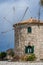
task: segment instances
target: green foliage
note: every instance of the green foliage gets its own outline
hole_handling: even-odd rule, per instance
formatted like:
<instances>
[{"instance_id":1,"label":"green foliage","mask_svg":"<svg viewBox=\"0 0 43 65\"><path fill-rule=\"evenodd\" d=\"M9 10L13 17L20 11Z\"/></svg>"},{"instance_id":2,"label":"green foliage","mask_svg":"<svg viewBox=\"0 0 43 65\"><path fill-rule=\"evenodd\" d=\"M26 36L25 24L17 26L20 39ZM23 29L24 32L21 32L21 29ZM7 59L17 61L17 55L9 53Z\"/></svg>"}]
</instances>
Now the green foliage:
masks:
<instances>
[{"instance_id":1,"label":"green foliage","mask_svg":"<svg viewBox=\"0 0 43 65\"><path fill-rule=\"evenodd\" d=\"M14 52L9 52L11 53L7 54L13 57L14 56Z\"/></svg>"},{"instance_id":2,"label":"green foliage","mask_svg":"<svg viewBox=\"0 0 43 65\"><path fill-rule=\"evenodd\" d=\"M0 58L3 59L4 59L5 56L6 58L7 53L5 52L1 52L0 54Z\"/></svg>"},{"instance_id":3,"label":"green foliage","mask_svg":"<svg viewBox=\"0 0 43 65\"><path fill-rule=\"evenodd\" d=\"M30 54L32 55L27 56L27 60L25 61L34 61L36 59L35 54Z\"/></svg>"},{"instance_id":4,"label":"green foliage","mask_svg":"<svg viewBox=\"0 0 43 65\"><path fill-rule=\"evenodd\" d=\"M8 55L12 56L13 57L14 56L14 52L12 50L11 53L10 51Z\"/></svg>"},{"instance_id":5,"label":"green foliage","mask_svg":"<svg viewBox=\"0 0 43 65\"><path fill-rule=\"evenodd\" d=\"M21 57L21 61L35 61L36 59L36 58L35 54L29 54Z\"/></svg>"}]
</instances>

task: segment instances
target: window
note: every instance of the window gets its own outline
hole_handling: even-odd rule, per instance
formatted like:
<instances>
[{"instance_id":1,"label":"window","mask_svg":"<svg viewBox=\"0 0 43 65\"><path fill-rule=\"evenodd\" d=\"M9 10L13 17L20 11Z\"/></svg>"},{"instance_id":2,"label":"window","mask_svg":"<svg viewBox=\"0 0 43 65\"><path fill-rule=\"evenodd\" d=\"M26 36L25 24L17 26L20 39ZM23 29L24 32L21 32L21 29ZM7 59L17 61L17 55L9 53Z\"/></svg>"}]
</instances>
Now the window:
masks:
<instances>
[{"instance_id":1,"label":"window","mask_svg":"<svg viewBox=\"0 0 43 65\"><path fill-rule=\"evenodd\" d=\"M28 33L31 33L32 30L31 27L28 27Z\"/></svg>"},{"instance_id":2,"label":"window","mask_svg":"<svg viewBox=\"0 0 43 65\"><path fill-rule=\"evenodd\" d=\"M34 53L34 46L26 46L25 49L25 53Z\"/></svg>"}]
</instances>

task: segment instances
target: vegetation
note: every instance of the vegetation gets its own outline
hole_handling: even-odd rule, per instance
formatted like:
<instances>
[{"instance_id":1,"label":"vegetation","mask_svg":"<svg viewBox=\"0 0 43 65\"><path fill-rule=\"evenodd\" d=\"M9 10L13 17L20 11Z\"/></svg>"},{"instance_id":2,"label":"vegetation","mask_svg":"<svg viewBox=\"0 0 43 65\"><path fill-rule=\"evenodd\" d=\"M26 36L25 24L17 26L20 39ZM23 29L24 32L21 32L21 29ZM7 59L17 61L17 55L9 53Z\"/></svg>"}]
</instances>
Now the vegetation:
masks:
<instances>
[{"instance_id":1,"label":"vegetation","mask_svg":"<svg viewBox=\"0 0 43 65\"><path fill-rule=\"evenodd\" d=\"M0 59L4 60L3 59L7 56L7 53L5 52L1 52L0 55Z\"/></svg>"},{"instance_id":2,"label":"vegetation","mask_svg":"<svg viewBox=\"0 0 43 65\"><path fill-rule=\"evenodd\" d=\"M35 58L36 60L35 54L30 54L32 55L28 56L26 61L35 61Z\"/></svg>"},{"instance_id":3,"label":"vegetation","mask_svg":"<svg viewBox=\"0 0 43 65\"><path fill-rule=\"evenodd\" d=\"M6 51L7 55L9 55L13 57L14 56L14 52L13 49L9 49Z\"/></svg>"},{"instance_id":4,"label":"vegetation","mask_svg":"<svg viewBox=\"0 0 43 65\"><path fill-rule=\"evenodd\" d=\"M29 54L31 55L26 55L21 57L21 61L35 61L36 59L36 58L35 54Z\"/></svg>"},{"instance_id":5,"label":"vegetation","mask_svg":"<svg viewBox=\"0 0 43 65\"><path fill-rule=\"evenodd\" d=\"M13 57L14 56L14 52L12 51L8 54Z\"/></svg>"},{"instance_id":6,"label":"vegetation","mask_svg":"<svg viewBox=\"0 0 43 65\"><path fill-rule=\"evenodd\" d=\"M41 6L43 6L43 0L40 0Z\"/></svg>"},{"instance_id":7,"label":"vegetation","mask_svg":"<svg viewBox=\"0 0 43 65\"><path fill-rule=\"evenodd\" d=\"M6 60L8 59L7 55L8 57L9 55L9 60L11 56L13 59L14 54L13 49L9 49L5 52L0 52L0 60Z\"/></svg>"},{"instance_id":8,"label":"vegetation","mask_svg":"<svg viewBox=\"0 0 43 65\"><path fill-rule=\"evenodd\" d=\"M35 54L31 53L33 54L24 55L20 57L19 56L14 54L13 50L9 49L11 50L7 50L6 52L1 52L0 55L0 60L6 60L4 59L8 60L7 56L9 56L13 58L12 61L35 61L36 59L36 58Z\"/></svg>"},{"instance_id":9,"label":"vegetation","mask_svg":"<svg viewBox=\"0 0 43 65\"><path fill-rule=\"evenodd\" d=\"M20 57L18 55L14 55L12 62L13 61L19 61Z\"/></svg>"}]
</instances>

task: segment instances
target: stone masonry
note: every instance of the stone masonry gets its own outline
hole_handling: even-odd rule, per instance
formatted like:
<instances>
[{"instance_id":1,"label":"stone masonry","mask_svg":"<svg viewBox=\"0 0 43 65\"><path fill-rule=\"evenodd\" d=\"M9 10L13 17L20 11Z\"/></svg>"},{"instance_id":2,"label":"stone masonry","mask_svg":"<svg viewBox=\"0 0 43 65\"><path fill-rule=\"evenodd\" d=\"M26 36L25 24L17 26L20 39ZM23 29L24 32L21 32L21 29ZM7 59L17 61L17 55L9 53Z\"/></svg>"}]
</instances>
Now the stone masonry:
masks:
<instances>
[{"instance_id":1,"label":"stone masonry","mask_svg":"<svg viewBox=\"0 0 43 65\"><path fill-rule=\"evenodd\" d=\"M20 56L25 54L25 46L28 46L29 45L29 41L31 46L34 45L34 53L36 56L38 61L41 59L43 59L43 25L40 24L39 26L36 24L31 24L33 23L29 24L19 25L16 25L14 29L15 29L15 53ZM32 28L32 32L30 33L27 32L27 28L30 27Z\"/></svg>"}]
</instances>

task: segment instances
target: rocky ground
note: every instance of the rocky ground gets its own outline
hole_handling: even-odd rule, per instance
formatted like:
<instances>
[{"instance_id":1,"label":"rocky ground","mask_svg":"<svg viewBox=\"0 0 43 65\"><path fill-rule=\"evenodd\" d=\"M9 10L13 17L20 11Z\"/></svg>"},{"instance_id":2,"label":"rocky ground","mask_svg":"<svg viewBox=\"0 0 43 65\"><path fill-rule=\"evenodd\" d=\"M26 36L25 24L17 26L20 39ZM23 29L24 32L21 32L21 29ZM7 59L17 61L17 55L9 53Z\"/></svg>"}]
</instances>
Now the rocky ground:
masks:
<instances>
[{"instance_id":1,"label":"rocky ground","mask_svg":"<svg viewBox=\"0 0 43 65\"><path fill-rule=\"evenodd\" d=\"M31 62L33 63L25 62L12 62L4 61L0 61L0 65L43 65L43 63L41 62L33 62L35 63Z\"/></svg>"}]
</instances>

